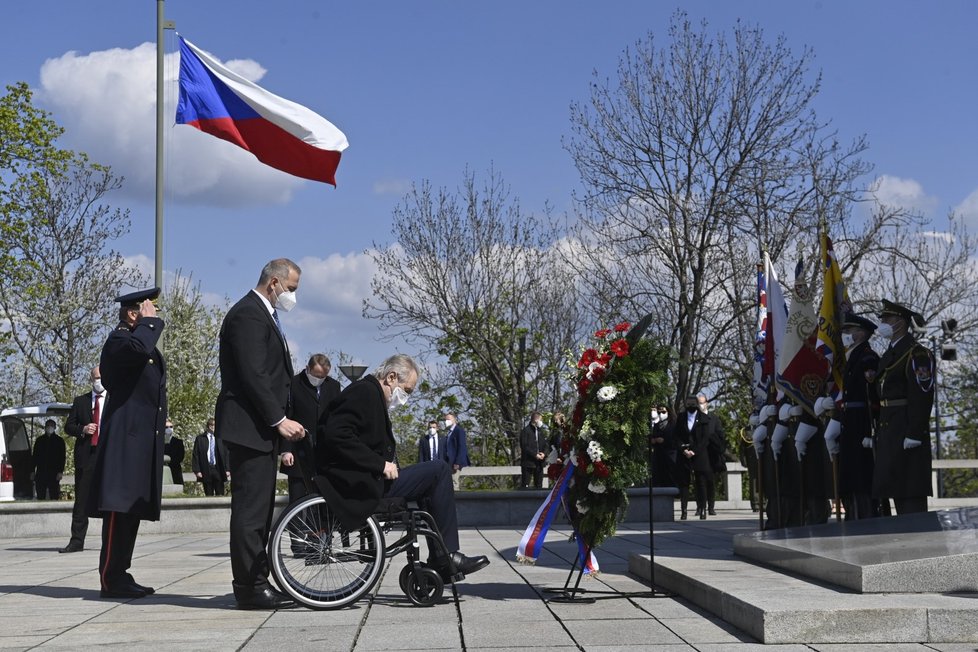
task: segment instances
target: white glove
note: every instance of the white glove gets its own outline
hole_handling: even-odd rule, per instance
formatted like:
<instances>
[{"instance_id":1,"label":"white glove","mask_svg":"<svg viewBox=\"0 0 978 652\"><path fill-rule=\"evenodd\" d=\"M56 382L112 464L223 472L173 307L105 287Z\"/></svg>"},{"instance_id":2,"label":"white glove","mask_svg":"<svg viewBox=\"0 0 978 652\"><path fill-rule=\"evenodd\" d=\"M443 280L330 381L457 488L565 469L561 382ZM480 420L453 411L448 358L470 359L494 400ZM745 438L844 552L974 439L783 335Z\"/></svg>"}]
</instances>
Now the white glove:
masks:
<instances>
[{"instance_id":1,"label":"white glove","mask_svg":"<svg viewBox=\"0 0 978 652\"><path fill-rule=\"evenodd\" d=\"M787 438L789 433L789 429L787 425L779 422L775 428L771 439L772 451L776 460L779 456L783 443Z\"/></svg>"},{"instance_id":2,"label":"white glove","mask_svg":"<svg viewBox=\"0 0 978 652\"><path fill-rule=\"evenodd\" d=\"M806 450L808 441L817 433L818 429L817 425L801 422L797 427L795 435L795 447L800 461Z\"/></svg>"},{"instance_id":3,"label":"white glove","mask_svg":"<svg viewBox=\"0 0 978 652\"><path fill-rule=\"evenodd\" d=\"M918 447L922 445L922 441L915 439L908 438L904 438L903 442L903 446L904 450L912 449Z\"/></svg>"},{"instance_id":4,"label":"white glove","mask_svg":"<svg viewBox=\"0 0 978 652\"><path fill-rule=\"evenodd\" d=\"M752 434L752 440L755 451L758 458L762 456L765 447L764 442L767 437L767 426L762 424L755 428Z\"/></svg>"},{"instance_id":5,"label":"white glove","mask_svg":"<svg viewBox=\"0 0 978 652\"><path fill-rule=\"evenodd\" d=\"M748 422L749 426L754 427L758 426L758 417L756 414L752 414L749 418Z\"/></svg>"},{"instance_id":6,"label":"white glove","mask_svg":"<svg viewBox=\"0 0 978 652\"><path fill-rule=\"evenodd\" d=\"M787 404L783 404L778 412L778 420L781 421L786 422L789 420L792 408L792 405L785 403Z\"/></svg>"},{"instance_id":7,"label":"white glove","mask_svg":"<svg viewBox=\"0 0 978 652\"><path fill-rule=\"evenodd\" d=\"M815 402L813 407L815 416L818 417L824 413L827 408L825 402L829 397L819 397Z\"/></svg>"},{"instance_id":8,"label":"white glove","mask_svg":"<svg viewBox=\"0 0 978 652\"><path fill-rule=\"evenodd\" d=\"M794 417L800 417L804 412L804 408L800 405L795 405L790 408L789 412L789 416Z\"/></svg>"},{"instance_id":9,"label":"white glove","mask_svg":"<svg viewBox=\"0 0 978 652\"><path fill-rule=\"evenodd\" d=\"M839 453L840 447L838 440L841 434L841 423L835 419L831 419L826 426L824 435L826 447L831 456Z\"/></svg>"},{"instance_id":10,"label":"white glove","mask_svg":"<svg viewBox=\"0 0 978 652\"><path fill-rule=\"evenodd\" d=\"M871 437L864 437L861 442L863 447L869 449L873 448L873 442Z\"/></svg>"},{"instance_id":11,"label":"white glove","mask_svg":"<svg viewBox=\"0 0 978 652\"><path fill-rule=\"evenodd\" d=\"M766 405L760 410L759 417L760 421L765 421L773 417L777 414L777 406L773 405Z\"/></svg>"}]
</instances>

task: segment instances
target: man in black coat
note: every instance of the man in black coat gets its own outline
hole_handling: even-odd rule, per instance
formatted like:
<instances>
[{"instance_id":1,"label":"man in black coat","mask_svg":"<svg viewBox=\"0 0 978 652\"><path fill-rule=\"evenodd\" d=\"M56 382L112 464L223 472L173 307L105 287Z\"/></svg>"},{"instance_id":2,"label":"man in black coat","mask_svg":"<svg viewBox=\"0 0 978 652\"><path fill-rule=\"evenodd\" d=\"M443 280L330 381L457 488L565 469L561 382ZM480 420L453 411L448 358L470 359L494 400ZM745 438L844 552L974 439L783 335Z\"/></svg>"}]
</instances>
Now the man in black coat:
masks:
<instances>
[{"instance_id":1,"label":"man in black coat","mask_svg":"<svg viewBox=\"0 0 978 652\"><path fill-rule=\"evenodd\" d=\"M33 452L33 469L37 500L47 499L54 500L60 500L60 482L65 468L66 458L66 447L64 441L56 432L56 422L52 419L48 419L45 423L45 432L35 442Z\"/></svg>"},{"instance_id":2,"label":"man in black coat","mask_svg":"<svg viewBox=\"0 0 978 652\"><path fill-rule=\"evenodd\" d=\"M75 398L64 428L65 433L76 438L74 448L75 480L70 542L63 548L59 549L59 553L71 553L83 550L88 527L87 504L91 486L91 478L94 471L95 455L99 428L107 394L101 380L100 368L96 366L89 372L93 390Z\"/></svg>"},{"instance_id":3,"label":"man in black coat","mask_svg":"<svg viewBox=\"0 0 978 652\"><path fill-rule=\"evenodd\" d=\"M533 412L530 417L530 421L521 431L520 438L521 456L520 460L521 472L521 488L528 489L531 475L534 489L542 489L543 465L549 451L549 446L542 421L542 415L538 412Z\"/></svg>"},{"instance_id":4,"label":"man in black coat","mask_svg":"<svg viewBox=\"0 0 978 652\"><path fill-rule=\"evenodd\" d=\"M230 478L230 472L227 460L229 456L227 449L222 440L215 438L215 418L209 418L206 424L204 432L195 437L192 453L192 470L197 480L201 482L206 496L225 496L225 484Z\"/></svg>"},{"instance_id":5,"label":"man in black coat","mask_svg":"<svg viewBox=\"0 0 978 652\"><path fill-rule=\"evenodd\" d=\"M845 508L846 520L862 519L873 516L872 507L872 482L874 471L872 443L875 397L872 393L880 358L870 345L869 340L877 328L875 323L860 315L848 314L843 324L842 337L847 349L843 380L843 396L838 458L838 492Z\"/></svg>"},{"instance_id":6,"label":"man in black coat","mask_svg":"<svg viewBox=\"0 0 978 652\"><path fill-rule=\"evenodd\" d=\"M154 592L153 588L137 584L129 572L140 520L159 520L161 510L164 424L167 416L167 400L164 359L156 347L165 324L157 315L153 301L160 293L159 287L120 296L120 325L110 333L102 350L99 366L108 395L98 434L96 458L88 504L89 515L102 518L102 543L99 566L102 597L137 598Z\"/></svg>"},{"instance_id":7,"label":"man in black coat","mask_svg":"<svg viewBox=\"0 0 978 652\"><path fill-rule=\"evenodd\" d=\"M269 570L266 549L273 510L279 444L283 440L300 440L305 434L304 425L288 417L293 373L292 361L277 310L289 311L295 304L301 270L292 260L274 259L263 267L256 287L230 308L223 321L219 339L219 362L221 386L216 405L217 436L227 447L233 484L231 501L230 552L234 594L240 609L276 609L295 606L292 600L272 587L268 581Z\"/></svg>"},{"instance_id":8,"label":"man in black coat","mask_svg":"<svg viewBox=\"0 0 978 652\"><path fill-rule=\"evenodd\" d=\"M322 430L325 426L329 403L339 395L341 389L338 381L329 377L331 362L325 354L318 353L311 356L305 369L293 378L290 411L289 416L303 425L306 430L308 446L303 442L284 441L281 446L282 456L282 465L280 471L288 476L288 486L290 503L295 502L308 493L302 474L302 469L310 479L318 473L317 459ZM311 460L308 454L309 450L312 454Z\"/></svg>"},{"instance_id":9,"label":"man in black coat","mask_svg":"<svg viewBox=\"0 0 978 652\"><path fill-rule=\"evenodd\" d=\"M171 420L167 419L164 432L164 455L169 458L168 465L171 471L172 483L178 485L183 485L183 474L182 463L185 457L186 453L184 442L180 436L175 434L173 424Z\"/></svg>"},{"instance_id":10,"label":"man in black coat","mask_svg":"<svg viewBox=\"0 0 978 652\"><path fill-rule=\"evenodd\" d=\"M916 341L909 328L912 323L922 327L925 321L920 314L900 304L884 300L877 333L889 340L889 347L881 357L875 381L875 389L880 401L879 426L875 438L876 452L873 494L884 500L893 499L897 514L927 512L927 497L932 494L931 469L930 415L934 399L935 362L929 349Z\"/></svg>"},{"instance_id":11,"label":"man in black coat","mask_svg":"<svg viewBox=\"0 0 978 652\"><path fill-rule=\"evenodd\" d=\"M433 420L428 422L428 429L427 433L419 438L418 462L428 462L434 460L438 460L447 461L447 436L438 433L438 422Z\"/></svg>"},{"instance_id":12,"label":"man in black coat","mask_svg":"<svg viewBox=\"0 0 978 652\"><path fill-rule=\"evenodd\" d=\"M696 492L697 514L700 519L707 519L707 514L715 516L715 485L714 470L722 461L723 439L722 427L715 416L708 414L706 397L701 394L688 396L686 400L686 413L678 417L674 431L680 452L693 473Z\"/></svg>"},{"instance_id":13,"label":"man in black coat","mask_svg":"<svg viewBox=\"0 0 978 652\"><path fill-rule=\"evenodd\" d=\"M417 384L419 369L409 356L397 354L387 359L374 373L348 386L332 404L323 439L326 467L320 487L342 526L348 529L358 528L374 510L383 496L400 497L424 502L435 521L443 538L448 556L434 555L429 544L430 564L448 581L455 581L488 565L489 561L485 556L469 557L458 551L459 541L451 469L445 461L438 460L417 464L400 469L396 461L396 446L388 410L405 404Z\"/></svg>"}]
</instances>

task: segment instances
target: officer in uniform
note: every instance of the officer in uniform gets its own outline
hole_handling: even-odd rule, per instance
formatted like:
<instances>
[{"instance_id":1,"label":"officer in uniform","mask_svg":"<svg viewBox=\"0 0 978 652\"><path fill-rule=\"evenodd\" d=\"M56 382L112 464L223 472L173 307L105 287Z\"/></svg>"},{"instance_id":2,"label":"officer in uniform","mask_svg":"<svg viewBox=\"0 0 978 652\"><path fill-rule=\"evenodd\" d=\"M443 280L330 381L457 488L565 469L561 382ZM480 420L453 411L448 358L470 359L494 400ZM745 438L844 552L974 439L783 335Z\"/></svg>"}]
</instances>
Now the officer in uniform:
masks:
<instances>
[{"instance_id":1,"label":"officer in uniform","mask_svg":"<svg viewBox=\"0 0 978 652\"><path fill-rule=\"evenodd\" d=\"M931 450L929 425L934 396L935 363L930 351L915 340L910 330L912 324L922 327L925 322L920 314L901 304L883 299L878 334L890 341L889 347L881 358L876 379L876 389L880 402L879 425L876 436L876 454L873 494L884 500L893 498L897 514L927 511L927 496L931 495Z\"/></svg>"},{"instance_id":2,"label":"officer in uniform","mask_svg":"<svg viewBox=\"0 0 978 652\"><path fill-rule=\"evenodd\" d=\"M156 347L165 324L157 315L153 300L161 293L158 287L118 297L120 323L109 335L101 353L99 369L108 397L102 418L89 502L89 516L102 518L102 544L99 563L101 597L118 598L138 598L154 592L154 588L141 585L128 573L140 520L159 520L161 506L164 426L167 416L165 370L162 355Z\"/></svg>"},{"instance_id":3,"label":"officer in uniform","mask_svg":"<svg viewBox=\"0 0 978 652\"><path fill-rule=\"evenodd\" d=\"M853 314L847 314L842 325L842 336L847 358L843 374L843 395L838 460L838 490L846 512L846 520L863 519L874 515L871 508L872 484L874 465L872 446L872 424L878 407L873 388L879 365L880 357L870 346L869 340L878 326L867 318Z\"/></svg>"}]
</instances>

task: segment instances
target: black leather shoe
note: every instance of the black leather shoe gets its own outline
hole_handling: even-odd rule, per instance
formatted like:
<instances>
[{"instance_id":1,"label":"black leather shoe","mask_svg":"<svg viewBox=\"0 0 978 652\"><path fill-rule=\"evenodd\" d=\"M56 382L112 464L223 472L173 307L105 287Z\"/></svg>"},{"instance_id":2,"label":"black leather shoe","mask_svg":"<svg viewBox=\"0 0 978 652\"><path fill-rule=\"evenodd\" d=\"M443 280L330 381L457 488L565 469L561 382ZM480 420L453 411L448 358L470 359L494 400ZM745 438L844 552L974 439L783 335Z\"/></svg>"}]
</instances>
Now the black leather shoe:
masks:
<instances>
[{"instance_id":1,"label":"black leather shoe","mask_svg":"<svg viewBox=\"0 0 978 652\"><path fill-rule=\"evenodd\" d=\"M696 516L702 516L704 512L704 510L698 507L695 513Z\"/></svg>"},{"instance_id":2,"label":"black leather shoe","mask_svg":"<svg viewBox=\"0 0 978 652\"><path fill-rule=\"evenodd\" d=\"M100 590L100 597L105 598L119 598L130 599L141 598L148 594L135 584L123 584L121 585L107 587Z\"/></svg>"},{"instance_id":3,"label":"black leather shoe","mask_svg":"<svg viewBox=\"0 0 978 652\"><path fill-rule=\"evenodd\" d=\"M687 513L686 511L682 511L681 513L680 520L687 520Z\"/></svg>"},{"instance_id":4,"label":"black leather shoe","mask_svg":"<svg viewBox=\"0 0 978 652\"><path fill-rule=\"evenodd\" d=\"M468 575L473 573L489 565L490 562L486 556L482 555L474 557L469 557L459 552L455 552L450 556L458 572Z\"/></svg>"},{"instance_id":5,"label":"black leather shoe","mask_svg":"<svg viewBox=\"0 0 978 652\"><path fill-rule=\"evenodd\" d=\"M142 591L147 595L151 595L155 593L155 588L147 586L134 582L130 585Z\"/></svg>"},{"instance_id":6,"label":"black leather shoe","mask_svg":"<svg viewBox=\"0 0 978 652\"><path fill-rule=\"evenodd\" d=\"M716 511L712 508L708 510L708 514L711 516L716 516Z\"/></svg>"},{"instance_id":7,"label":"black leather shoe","mask_svg":"<svg viewBox=\"0 0 978 652\"><path fill-rule=\"evenodd\" d=\"M286 596L271 588L266 588L265 590L255 593L250 596L237 598L237 608L248 610L273 610L290 608L295 606L295 602Z\"/></svg>"},{"instance_id":8,"label":"black leather shoe","mask_svg":"<svg viewBox=\"0 0 978 652\"><path fill-rule=\"evenodd\" d=\"M707 514L705 512L701 512L699 515L699 519L701 520L705 520L707 518Z\"/></svg>"},{"instance_id":9,"label":"black leather shoe","mask_svg":"<svg viewBox=\"0 0 978 652\"><path fill-rule=\"evenodd\" d=\"M83 544L73 543L75 542L69 542L65 547L58 550L59 553L69 553L78 552L84 550Z\"/></svg>"}]
</instances>

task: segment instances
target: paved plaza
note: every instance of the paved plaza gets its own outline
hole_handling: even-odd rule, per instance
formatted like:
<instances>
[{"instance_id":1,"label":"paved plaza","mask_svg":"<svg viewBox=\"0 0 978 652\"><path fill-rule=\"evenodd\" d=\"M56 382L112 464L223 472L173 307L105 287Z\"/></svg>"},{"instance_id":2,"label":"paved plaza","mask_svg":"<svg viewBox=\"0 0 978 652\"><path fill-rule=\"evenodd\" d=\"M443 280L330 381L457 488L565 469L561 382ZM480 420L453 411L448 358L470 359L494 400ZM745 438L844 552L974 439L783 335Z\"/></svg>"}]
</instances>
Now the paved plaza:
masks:
<instances>
[{"instance_id":1,"label":"paved plaza","mask_svg":"<svg viewBox=\"0 0 978 652\"><path fill-rule=\"evenodd\" d=\"M444 602L429 608L414 607L398 589L397 574L404 562L403 556L392 560L375 594L344 610L316 612L300 608L270 613L234 610L226 533L143 535L138 540L132 571L138 581L156 587L157 594L134 601L99 599L96 548L65 556L56 552L67 538L0 539L0 649L82 650L113 647L131 650L516 650L737 651L759 650L856 652L865 650L961 652L978 649L976 644L807 644L764 645L686 600L670 597L615 597L586 604L549 603L544 589L564 586L576 546L568 541L568 530L559 528L548 536L546 550L536 566L520 566L513 560L521 531L517 528L466 528L461 533L463 552L488 555L492 564L447 592ZM627 572L630 553L648 554L649 536L647 525L626 525L599 551L600 577L583 579L582 586L592 590L648 594L648 584ZM676 540L689 541L691 552L698 547L730 548L732 534L751 529L757 521L747 512L731 511L709 520L656 524L656 549L674 547ZM97 521L88 544L97 546Z\"/></svg>"}]
</instances>

